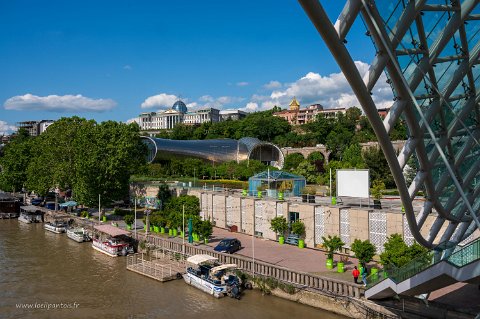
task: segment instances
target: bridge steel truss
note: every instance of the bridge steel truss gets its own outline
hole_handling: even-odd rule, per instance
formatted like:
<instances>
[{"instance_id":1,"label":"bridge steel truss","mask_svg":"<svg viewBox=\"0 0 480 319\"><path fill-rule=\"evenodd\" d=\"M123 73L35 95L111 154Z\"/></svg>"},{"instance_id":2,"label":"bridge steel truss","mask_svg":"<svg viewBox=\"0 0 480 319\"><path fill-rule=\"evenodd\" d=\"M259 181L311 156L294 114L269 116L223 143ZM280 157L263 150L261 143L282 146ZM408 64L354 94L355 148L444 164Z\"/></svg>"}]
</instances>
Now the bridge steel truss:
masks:
<instances>
[{"instance_id":1,"label":"bridge steel truss","mask_svg":"<svg viewBox=\"0 0 480 319\"><path fill-rule=\"evenodd\" d=\"M339 65L369 120L374 130L398 188L410 230L416 241L428 248L435 248L439 243L455 245L471 235L480 225L479 219L480 199L480 110L479 106L480 48L480 25L479 0L398 0L392 1L348 0L336 22L332 24L318 0L298 0ZM376 54L366 75L360 74L346 46L348 33L357 17L361 17L366 27L366 36L371 38ZM390 111L384 119L380 118L371 94L383 71L387 76L387 82L392 87L394 98ZM404 147L397 156L388 134L399 120L405 121L409 132L409 137ZM426 199L420 211L415 213L412 202L419 191L424 191ZM403 174L407 164L416 168L416 177L408 185ZM432 225L424 223L429 215L436 216Z\"/></svg>"}]
</instances>

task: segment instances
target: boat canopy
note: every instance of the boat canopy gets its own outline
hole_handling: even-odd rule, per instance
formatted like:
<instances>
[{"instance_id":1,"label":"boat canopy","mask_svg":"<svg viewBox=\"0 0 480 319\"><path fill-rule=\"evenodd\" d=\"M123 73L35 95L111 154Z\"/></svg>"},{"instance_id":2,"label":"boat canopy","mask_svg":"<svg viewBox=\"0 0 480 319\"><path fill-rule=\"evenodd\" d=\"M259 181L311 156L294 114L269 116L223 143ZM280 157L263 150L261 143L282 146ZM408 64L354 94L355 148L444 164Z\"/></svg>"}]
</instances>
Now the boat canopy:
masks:
<instances>
[{"instance_id":1,"label":"boat canopy","mask_svg":"<svg viewBox=\"0 0 480 319\"><path fill-rule=\"evenodd\" d=\"M226 264L218 266L212 268L210 271L211 274L214 274L222 270L230 269L233 268L237 268L237 265L235 264Z\"/></svg>"},{"instance_id":2,"label":"boat canopy","mask_svg":"<svg viewBox=\"0 0 480 319\"><path fill-rule=\"evenodd\" d=\"M198 254L200 255L194 255L190 257L187 258L187 262L197 265L199 265L206 262L211 262L219 260L215 257L208 255L202 254Z\"/></svg>"},{"instance_id":3,"label":"boat canopy","mask_svg":"<svg viewBox=\"0 0 480 319\"><path fill-rule=\"evenodd\" d=\"M67 202L59 204L59 207L74 207L78 205L77 202L73 201L67 201Z\"/></svg>"},{"instance_id":4,"label":"boat canopy","mask_svg":"<svg viewBox=\"0 0 480 319\"><path fill-rule=\"evenodd\" d=\"M21 211L29 213L34 213L39 212L43 213L48 212L48 210L42 207L41 207L30 205L26 206L22 206L20 207Z\"/></svg>"},{"instance_id":5,"label":"boat canopy","mask_svg":"<svg viewBox=\"0 0 480 319\"><path fill-rule=\"evenodd\" d=\"M93 227L99 231L107 234L113 237L124 235L128 235L131 233L129 232L124 230L110 225L98 225Z\"/></svg>"}]
</instances>

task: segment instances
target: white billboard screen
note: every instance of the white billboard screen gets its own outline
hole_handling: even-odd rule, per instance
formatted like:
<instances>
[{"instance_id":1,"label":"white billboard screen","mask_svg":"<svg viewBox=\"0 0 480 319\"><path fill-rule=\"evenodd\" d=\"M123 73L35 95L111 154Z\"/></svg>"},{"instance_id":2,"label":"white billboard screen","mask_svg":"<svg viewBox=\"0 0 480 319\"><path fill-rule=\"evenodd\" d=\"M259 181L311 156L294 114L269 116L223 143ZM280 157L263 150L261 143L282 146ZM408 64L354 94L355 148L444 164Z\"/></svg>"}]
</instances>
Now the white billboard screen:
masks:
<instances>
[{"instance_id":1,"label":"white billboard screen","mask_svg":"<svg viewBox=\"0 0 480 319\"><path fill-rule=\"evenodd\" d=\"M343 196L352 197L369 198L369 170L342 169L336 171L336 180L337 196L339 197Z\"/></svg>"}]
</instances>

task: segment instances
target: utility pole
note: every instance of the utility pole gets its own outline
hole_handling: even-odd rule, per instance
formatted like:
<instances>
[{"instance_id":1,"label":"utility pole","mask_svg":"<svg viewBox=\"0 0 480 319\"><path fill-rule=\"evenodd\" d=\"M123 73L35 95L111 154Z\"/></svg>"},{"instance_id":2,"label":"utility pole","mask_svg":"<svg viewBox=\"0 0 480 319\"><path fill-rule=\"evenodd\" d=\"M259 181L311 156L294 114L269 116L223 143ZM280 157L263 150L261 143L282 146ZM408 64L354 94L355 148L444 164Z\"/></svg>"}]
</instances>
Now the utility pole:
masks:
<instances>
[{"instance_id":1,"label":"utility pole","mask_svg":"<svg viewBox=\"0 0 480 319\"><path fill-rule=\"evenodd\" d=\"M183 223L182 230L182 252L184 257L185 255L185 205L183 205L182 216L182 225Z\"/></svg>"},{"instance_id":2,"label":"utility pole","mask_svg":"<svg viewBox=\"0 0 480 319\"><path fill-rule=\"evenodd\" d=\"M101 196L99 193L99 223L101 220Z\"/></svg>"}]
</instances>

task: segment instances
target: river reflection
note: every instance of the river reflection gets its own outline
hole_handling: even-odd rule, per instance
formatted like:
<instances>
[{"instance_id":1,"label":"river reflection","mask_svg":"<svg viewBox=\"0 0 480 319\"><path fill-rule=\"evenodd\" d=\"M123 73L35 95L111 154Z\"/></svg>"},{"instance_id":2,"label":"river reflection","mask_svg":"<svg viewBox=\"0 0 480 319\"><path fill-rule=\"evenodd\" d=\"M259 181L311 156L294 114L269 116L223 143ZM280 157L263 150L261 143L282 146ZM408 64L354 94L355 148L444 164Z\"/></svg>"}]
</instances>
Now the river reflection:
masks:
<instances>
[{"instance_id":1,"label":"river reflection","mask_svg":"<svg viewBox=\"0 0 480 319\"><path fill-rule=\"evenodd\" d=\"M94 250L89 242L80 244L68 239L65 234L56 234L45 231L42 224L24 224L14 220L0 220L0 318L187 318L220 318L225 319L266 318L312 318L335 319L344 317L270 296L263 296L257 291L247 291L240 301L229 298L216 299L186 284L181 280L161 283L126 270L125 258L112 258ZM47 307L47 305L65 303L72 309L20 309L16 306Z\"/></svg>"}]
</instances>

